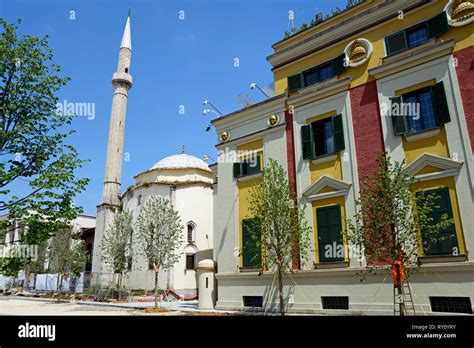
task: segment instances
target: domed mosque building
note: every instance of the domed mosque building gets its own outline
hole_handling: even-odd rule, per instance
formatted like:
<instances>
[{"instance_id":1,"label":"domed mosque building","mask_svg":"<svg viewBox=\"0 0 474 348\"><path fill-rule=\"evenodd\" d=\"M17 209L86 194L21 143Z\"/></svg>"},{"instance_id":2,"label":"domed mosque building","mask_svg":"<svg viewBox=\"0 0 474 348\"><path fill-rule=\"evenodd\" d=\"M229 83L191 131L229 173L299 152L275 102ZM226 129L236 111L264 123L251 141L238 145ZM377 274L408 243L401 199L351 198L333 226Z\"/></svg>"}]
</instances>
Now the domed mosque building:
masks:
<instances>
[{"instance_id":1,"label":"domed mosque building","mask_svg":"<svg viewBox=\"0 0 474 348\"><path fill-rule=\"evenodd\" d=\"M183 242L179 249L180 256L179 260L169 272L161 271L159 278L160 289L171 289L180 296L187 298L192 298L197 295L197 288L196 265L201 260L212 258L213 222L213 195L212 191L213 179L213 174L207 163L196 157L186 154L183 147L183 153L164 158L149 169L135 176L135 184L128 188L122 197L123 208L131 211L136 220L140 211L150 197L157 196L168 199L179 214L183 226L182 237ZM133 255L132 269L128 277L128 287L132 289L154 289L154 277L152 269L143 255Z\"/></svg>"}]
</instances>

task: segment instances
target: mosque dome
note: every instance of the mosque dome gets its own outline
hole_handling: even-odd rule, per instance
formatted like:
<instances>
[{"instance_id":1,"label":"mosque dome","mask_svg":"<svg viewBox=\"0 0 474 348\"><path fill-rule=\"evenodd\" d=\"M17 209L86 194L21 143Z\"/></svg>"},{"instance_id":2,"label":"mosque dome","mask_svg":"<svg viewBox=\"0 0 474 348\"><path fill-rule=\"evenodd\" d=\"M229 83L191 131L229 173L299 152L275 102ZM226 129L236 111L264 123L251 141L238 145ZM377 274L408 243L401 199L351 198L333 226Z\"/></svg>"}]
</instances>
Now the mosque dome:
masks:
<instances>
[{"instance_id":1,"label":"mosque dome","mask_svg":"<svg viewBox=\"0 0 474 348\"><path fill-rule=\"evenodd\" d=\"M201 159L194 156L183 153L181 154L166 157L155 164L151 169L200 169L206 171L211 172L210 168L209 168L208 164Z\"/></svg>"}]
</instances>

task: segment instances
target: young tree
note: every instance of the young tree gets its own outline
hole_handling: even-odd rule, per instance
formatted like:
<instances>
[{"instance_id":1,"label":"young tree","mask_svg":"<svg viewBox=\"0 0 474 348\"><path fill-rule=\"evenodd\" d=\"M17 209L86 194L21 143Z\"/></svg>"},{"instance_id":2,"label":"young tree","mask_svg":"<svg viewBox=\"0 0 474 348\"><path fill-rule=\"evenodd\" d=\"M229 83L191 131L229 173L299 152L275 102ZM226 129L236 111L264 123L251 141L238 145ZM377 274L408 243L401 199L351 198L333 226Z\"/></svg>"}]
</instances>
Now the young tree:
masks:
<instances>
[{"instance_id":1,"label":"young tree","mask_svg":"<svg viewBox=\"0 0 474 348\"><path fill-rule=\"evenodd\" d=\"M25 264L24 258L18 257L14 256L16 257L12 257L0 258L0 274L13 277L14 279L13 283L16 283L16 279L18 278L18 274L23 268Z\"/></svg>"},{"instance_id":2,"label":"young tree","mask_svg":"<svg viewBox=\"0 0 474 348\"><path fill-rule=\"evenodd\" d=\"M8 219L0 222L1 232L6 233L15 221L27 225L32 211L46 221L58 221L58 214L69 215L68 221L72 220L79 210L73 207L74 197L84 189L90 179L76 179L75 172L84 162L78 158L75 148L65 143L65 139L74 132L68 129L74 116L57 113L56 106L58 100L57 93L70 79L60 76L60 67L52 63L53 55L48 43L47 37L39 38L28 35L19 38L16 32L18 23L10 24L0 18L0 25L3 30L0 34L0 212L8 212ZM17 192L23 192L22 195L14 195L13 188Z\"/></svg>"},{"instance_id":3,"label":"young tree","mask_svg":"<svg viewBox=\"0 0 474 348\"><path fill-rule=\"evenodd\" d=\"M307 252L310 245L310 233L311 229L308 225L305 217L304 206L296 201L294 192L291 191L284 168L271 158L264 170L263 181L251 190L249 212L258 222L254 227L251 243L255 243L257 250L262 251L262 271L277 269L280 309L281 316L285 315L283 283L283 275L293 272L292 263L295 257L296 250L302 259L307 260Z\"/></svg>"},{"instance_id":4,"label":"young tree","mask_svg":"<svg viewBox=\"0 0 474 348\"><path fill-rule=\"evenodd\" d=\"M38 270L42 271L41 262L41 258L39 258L39 253L47 247L47 241L53 236L55 232L63 228L68 228L68 223L59 220L51 221L46 220L36 214L31 215L26 217L22 225L23 232L21 236L21 244L27 246L36 246L38 255L24 255L24 271L25 279L24 288L28 290L29 280L29 276L32 271Z\"/></svg>"},{"instance_id":5,"label":"young tree","mask_svg":"<svg viewBox=\"0 0 474 348\"><path fill-rule=\"evenodd\" d=\"M358 208L353 220L348 220L349 232L349 240L365 255L367 264L366 269L367 273L371 273L377 270L387 271L394 267L405 270L405 266L418 266L417 257L420 250L424 250L440 239L440 231L447 228L454 222L443 215L437 222L433 218L431 212L438 207L436 203L438 196L431 194L425 194L421 191L415 192L413 185L417 180L404 170L404 162L393 162L382 153L378 160L378 170L375 176L370 176L361 183L360 197L356 203ZM401 294L403 279L393 282ZM402 307L400 312L403 316L404 311ZM399 270L396 277L400 278Z\"/></svg>"},{"instance_id":6,"label":"young tree","mask_svg":"<svg viewBox=\"0 0 474 348\"><path fill-rule=\"evenodd\" d=\"M178 213L173 207L168 199L163 198L156 196L147 200L140 212L138 219L138 239L142 245L140 247L149 264L153 266L155 284L154 288L155 296L155 308L158 304L159 284L159 272L162 270L169 270L179 259L178 249L183 243L183 227Z\"/></svg>"},{"instance_id":7,"label":"young tree","mask_svg":"<svg viewBox=\"0 0 474 348\"><path fill-rule=\"evenodd\" d=\"M61 293L63 280L67 272L77 276L82 272L84 265L85 259L84 244L82 240L74 240L73 230L69 227L58 230L52 238L50 242L50 249L49 256L51 263L51 270L58 273L57 289L58 293L58 301L59 303Z\"/></svg>"},{"instance_id":8,"label":"young tree","mask_svg":"<svg viewBox=\"0 0 474 348\"><path fill-rule=\"evenodd\" d=\"M102 259L113 271L119 275L117 286L119 291L119 299L121 298L122 282L123 276L129 271L129 267L131 260L133 248L133 217L131 212L127 210L124 210L117 213L114 217L113 223L106 231L102 243L102 248L103 252Z\"/></svg>"}]
</instances>

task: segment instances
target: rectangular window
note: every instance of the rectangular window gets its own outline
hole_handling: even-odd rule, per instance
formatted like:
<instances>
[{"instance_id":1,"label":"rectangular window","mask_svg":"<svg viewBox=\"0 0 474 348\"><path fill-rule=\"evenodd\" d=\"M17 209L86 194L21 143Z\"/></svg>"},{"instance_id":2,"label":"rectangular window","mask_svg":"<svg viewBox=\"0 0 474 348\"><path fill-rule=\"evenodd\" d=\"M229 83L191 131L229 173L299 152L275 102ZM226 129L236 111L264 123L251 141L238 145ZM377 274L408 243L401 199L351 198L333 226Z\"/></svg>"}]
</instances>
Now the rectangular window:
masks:
<instances>
[{"instance_id":1,"label":"rectangular window","mask_svg":"<svg viewBox=\"0 0 474 348\"><path fill-rule=\"evenodd\" d=\"M406 29L400 31L390 35L385 38L385 43L388 56L401 52L405 50L422 44L433 38L437 38L445 33L449 30L449 27L446 13L443 12L428 20Z\"/></svg>"},{"instance_id":2,"label":"rectangular window","mask_svg":"<svg viewBox=\"0 0 474 348\"><path fill-rule=\"evenodd\" d=\"M343 54L329 61L307 70L291 76L287 76L288 88L288 92L293 92L305 87L321 82L325 81L339 75L343 73L347 70L347 65L345 61L345 54Z\"/></svg>"},{"instance_id":3,"label":"rectangular window","mask_svg":"<svg viewBox=\"0 0 474 348\"><path fill-rule=\"evenodd\" d=\"M316 67L308 71L303 73L304 79L304 86L308 86L317 83L327 80L335 76L333 65L332 63L326 63L326 64Z\"/></svg>"},{"instance_id":4,"label":"rectangular window","mask_svg":"<svg viewBox=\"0 0 474 348\"><path fill-rule=\"evenodd\" d=\"M441 81L432 86L423 88L412 92L407 93L401 96L390 98L391 108L390 107L393 129L395 135L403 135L431 129L441 126L446 123L450 122L449 110L443 81Z\"/></svg>"},{"instance_id":5,"label":"rectangular window","mask_svg":"<svg viewBox=\"0 0 474 348\"><path fill-rule=\"evenodd\" d=\"M327 296L322 297L322 305L323 309L336 309L349 310L349 298L346 296Z\"/></svg>"},{"instance_id":6,"label":"rectangular window","mask_svg":"<svg viewBox=\"0 0 474 348\"><path fill-rule=\"evenodd\" d=\"M341 209L340 205L335 205L331 206L318 208L316 210L317 230L318 240L319 262L331 262L344 261L344 248L341 217Z\"/></svg>"},{"instance_id":7,"label":"rectangular window","mask_svg":"<svg viewBox=\"0 0 474 348\"><path fill-rule=\"evenodd\" d=\"M186 270L194 270L195 268L195 254L187 254L186 257Z\"/></svg>"},{"instance_id":8,"label":"rectangular window","mask_svg":"<svg viewBox=\"0 0 474 348\"><path fill-rule=\"evenodd\" d=\"M320 156L336 153L344 149L344 139L342 119L342 115L336 115L336 116L317 121L302 127L302 139L303 159L309 159Z\"/></svg>"},{"instance_id":9,"label":"rectangular window","mask_svg":"<svg viewBox=\"0 0 474 348\"><path fill-rule=\"evenodd\" d=\"M262 171L261 168L261 157L262 156L258 155L250 159L247 159L241 162L234 163L234 178L237 178L260 173Z\"/></svg>"},{"instance_id":10,"label":"rectangular window","mask_svg":"<svg viewBox=\"0 0 474 348\"><path fill-rule=\"evenodd\" d=\"M421 44L429 40L428 30L426 24L421 25L413 28L406 31L408 47L411 48Z\"/></svg>"},{"instance_id":11,"label":"rectangular window","mask_svg":"<svg viewBox=\"0 0 474 348\"><path fill-rule=\"evenodd\" d=\"M430 297L430 301L431 307L432 312L437 312L458 313L463 313L472 314L472 307L471 302L469 297Z\"/></svg>"},{"instance_id":12,"label":"rectangular window","mask_svg":"<svg viewBox=\"0 0 474 348\"><path fill-rule=\"evenodd\" d=\"M255 307L262 308L263 306L263 297L261 296L243 296L243 303L244 307Z\"/></svg>"},{"instance_id":13,"label":"rectangular window","mask_svg":"<svg viewBox=\"0 0 474 348\"><path fill-rule=\"evenodd\" d=\"M458 249L458 245L455 226L453 222L449 227L439 231L438 235L426 244L424 242L424 251L426 255L453 255ZM448 219L452 219L453 215L450 197L449 194L449 190L446 186L445 188L424 191L424 195L434 195L436 198L433 203L434 207L430 214L432 219L433 224L439 223L444 216ZM425 231L421 231L421 236L424 241L427 237Z\"/></svg>"},{"instance_id":14,"label":"rectangular window","mask_svg":"<svg viewBox=\"0 0 474 348\"><path fill-rule=\"evenodd\" d=\"M403 104L411 105L405 109L409 111L408 112L409 133L436 128L436 124L432 93L430 88L426 89L422 89L403 96Z\"/></svg>"},{"instance_id":15,"label":"rectangular window","mask_svg":"<svg viewBox=\"0 0 474 348\"><path fill-rule=\"evenodd\" d=\"M261 252L256 243L256 239L261 235L259 221L255 218L242 220L242 264L243 268L261 268Z\"/></svg>"}]
</instances>

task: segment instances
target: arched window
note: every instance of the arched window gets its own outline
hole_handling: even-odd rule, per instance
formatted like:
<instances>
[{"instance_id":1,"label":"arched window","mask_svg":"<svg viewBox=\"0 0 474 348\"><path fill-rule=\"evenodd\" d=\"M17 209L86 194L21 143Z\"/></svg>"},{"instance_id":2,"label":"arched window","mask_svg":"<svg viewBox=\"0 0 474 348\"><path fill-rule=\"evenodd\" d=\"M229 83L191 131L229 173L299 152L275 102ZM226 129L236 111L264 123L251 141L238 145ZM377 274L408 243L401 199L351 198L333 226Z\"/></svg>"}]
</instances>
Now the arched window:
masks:
<instances>
[{"instance_id":1,"label":"arched window","mask_svg":"<svg viewBox=\"0 0 474 348\"><path fill-rule=\"evenodd\" d=\"M195 227L194 223L191 222L187 224L187 239L188 243L193 243L195 240Z\"/></svg>"},{"instance_id":2,"label":"arched window","mask_svg":"<svg viewBox=\"0 0 474 348\"><path fill-rule=\"evenodd\" d=\"M138 195L137 200L137 206L140 206L142 201L142 195Z\"/></svg>"},{"instance_id":3,"label":"arched window","mask_svg":"<svg viewBox=\"0 0 474 348\"><path fill-rule=\"evenodd\" d=\"M195 270L196 256L196 254L198 250L196 246L192 244L188 244L184 249L185 259L185 270Z\"/></svg>"}]
</instances>

